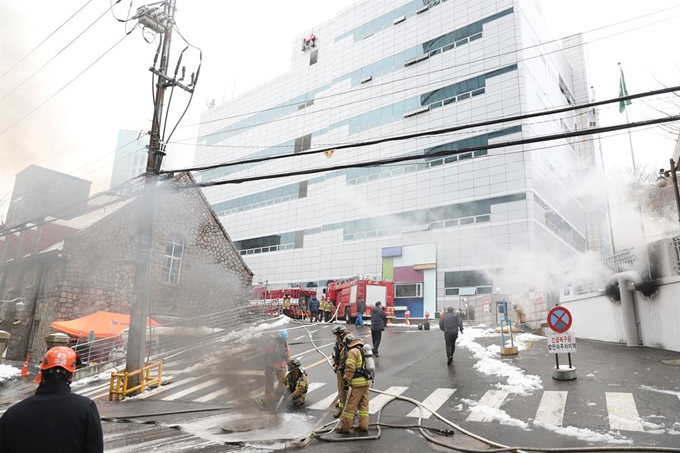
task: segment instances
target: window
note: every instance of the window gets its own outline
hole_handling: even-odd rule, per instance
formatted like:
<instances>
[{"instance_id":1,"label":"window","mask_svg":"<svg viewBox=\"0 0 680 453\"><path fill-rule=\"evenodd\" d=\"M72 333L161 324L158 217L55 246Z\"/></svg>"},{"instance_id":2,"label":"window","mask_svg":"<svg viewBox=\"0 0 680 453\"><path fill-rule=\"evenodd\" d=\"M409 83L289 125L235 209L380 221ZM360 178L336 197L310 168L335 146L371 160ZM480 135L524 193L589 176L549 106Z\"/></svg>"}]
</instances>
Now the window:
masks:
<instances>
[{"instance_id":1,"label":"window","mask_svg":"<svg viewBox=\"0 0 680 453\"><path fill-rule=\"evenodd\" d=\"M310 62L309 64L310 66L316 64L318 59L318 49L314 49L310 54Z\"/></svg>"},{"instance_id":2,"label":"window","mask_svg":"<svg viewBox=\"0 0 680 453\"><path fill-rule=\"evenodd\" d=\"M394 298L417 298L422 297L422 283L394 283Z\"/></svg>"},{"instance_id":3,"label":"window","mask_svg":"<svg viewBox=\"0 0 680 453\"><path fill-rule=\"evenodd\" d=\"M296 138L294 144L294 153L299 153L307 150L311 148L311 134L307 134L307 135L300 137Z\"/></svg>"},{"instance_id":4,"label":"window","mask_svg":"<svg viewBox=\"0 0 680 453\"><path fill-rule=\"evenodd\" d=\"M370 81L372 78L372 66L368 66L361 69L361 78L360 82L363 83Z\"/></svg>"},{"instance_id":5,"label":"window","mask_svg":"<svg viewBox=\"0 0 680 453\"><path fill-rule=\"evenodd\" d=\"M168 283L175 284L179 284L182 256L183 258L184 241L179 234L173 233L170 236L166 244L165 258L162 273L162 281Z\"/></svg>"}]
</instances>

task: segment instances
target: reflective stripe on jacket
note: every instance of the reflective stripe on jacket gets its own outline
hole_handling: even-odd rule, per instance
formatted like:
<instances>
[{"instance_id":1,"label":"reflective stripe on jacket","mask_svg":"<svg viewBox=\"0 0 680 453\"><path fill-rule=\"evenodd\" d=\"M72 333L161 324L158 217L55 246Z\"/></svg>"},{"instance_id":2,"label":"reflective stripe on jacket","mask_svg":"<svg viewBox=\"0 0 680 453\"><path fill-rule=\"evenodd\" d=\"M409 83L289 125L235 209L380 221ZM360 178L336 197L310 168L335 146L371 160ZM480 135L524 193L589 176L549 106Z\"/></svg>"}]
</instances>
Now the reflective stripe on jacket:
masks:
<instances>
[{"instance_id":1,"label":"reflective stripe on jacket","mask_svg":"<svg viewBox=\"0 0 680 453\"><path fill-rule=\"evenodd\" d=\"M369 386L369 381L365 376L358 375L357 371L361 369L363 365L363 360L360 349L361 348L353 347L347 351L347 357L345 363L345 369L343 379L351 385L349 386Z\"/></svg>"}]
</instances>

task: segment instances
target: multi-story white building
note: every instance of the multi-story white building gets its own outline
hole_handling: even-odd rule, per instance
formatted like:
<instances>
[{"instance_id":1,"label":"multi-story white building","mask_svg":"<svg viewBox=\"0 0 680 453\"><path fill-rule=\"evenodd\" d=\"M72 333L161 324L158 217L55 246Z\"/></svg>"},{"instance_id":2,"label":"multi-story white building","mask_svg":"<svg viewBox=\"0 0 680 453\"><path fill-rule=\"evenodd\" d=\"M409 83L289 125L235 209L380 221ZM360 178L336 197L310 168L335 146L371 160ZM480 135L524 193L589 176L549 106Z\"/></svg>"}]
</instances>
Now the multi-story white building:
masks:
<instances>
[{"instance_id":1,"label":"multi-story white building","mask_svg":"<svg viewBox=\"0 0 680 453\"><path fill-rule=\"evenodd\" d=\"M138 131L124 130L119 130L114 159L111 183L110 187L114 188L122 183L140 175L146 171L147 155L147 147L149 143L149 136Z\"/></svg>"},{"instance_id":2,"label":"multi-story white building","mask_svg":"<svg viewBox=\"0 0 680 453\"><path fill-rule=\"evenodd\" d=\"M518 263L539 263L547 255L558 261L589 248L605 254L610 253L604 213L581 200L576 188L587 172L598 171L599 162L590 138L566 140L484 149L488 145L589 127L587 110L466 129L453 133L338 150L330 157L320 154L206 170L198 177L203 181L231 180L310 169L321 173L210 187L204 192L258 280L323 285L330 279L363 274L395 279L398 306L409 308L413 317L456 303L465 295L489 294L497 284L507 291L520 291L545 283L519 278ZM202 114L195 164L199 165L294 153L518 115L588 101L588 87L583 44L579 36L555 42L546 31L537 0L384 0L358 3L331 20L300 35L293 42L291 71L252 91ZM337 170L337 166L407 155L420 156L413 161ZM433 152L478 147L475 151L432 157Z\"/></svg>"}]
</instances>

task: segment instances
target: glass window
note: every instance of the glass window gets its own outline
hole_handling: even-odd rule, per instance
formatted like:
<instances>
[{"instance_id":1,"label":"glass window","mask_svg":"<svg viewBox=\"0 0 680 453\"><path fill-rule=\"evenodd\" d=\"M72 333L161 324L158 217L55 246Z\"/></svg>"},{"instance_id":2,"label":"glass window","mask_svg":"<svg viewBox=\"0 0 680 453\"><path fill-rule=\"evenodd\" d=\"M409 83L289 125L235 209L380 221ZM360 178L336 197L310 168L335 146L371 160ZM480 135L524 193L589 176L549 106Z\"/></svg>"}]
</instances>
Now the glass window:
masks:
<instances>
[{"instance_id":1,"label":"glass window","mask_svg":"<svg viewBox=\"0 0 680 453\"><path fill-rule=\"evenodd\" d=\"M471 296L476 294L476 288L474 287L463 287L459 288L459 295L464 296Z\"/></svg>"},{"instance_id":2,"label":"glass window","mask_svg":"<svg viewBox=\"0 0 680 453\"><path fill-rule=\"evenodd\" d=\"M460 95L459 95L457 99L459 101L464 100L470 98L470 93L465 93Z\"/></svg>"},{"instance_id":3,"label":"glass window","mask_svg":"<svg viewBox=\"0 0 680 453\"><path fill-rule=\"evenodd\" d=\"M477 287L477 293L478 295L487 294L491 294L493 289L493 287L491 286L486 286L484 287Z\"/></svg>"},{"instance_id":4,"label":"glass window","mask_svg":"<svg viewBox=\"0 0 680 453\"><path fill-rule=\"evenodd\" d=\"M422 297L422 283L394 283L394 298L417 298Z\"/></svg>"},{"instance_id":5,"label":"glass window","mask_svg":"<svg viewBox=\"0 0 680 453\"><path fill-rule=\"evenodd\" d=\"M445 295L449 296L454 295L459 295L459 289L457 288L449 288L445 289Z\"/></svg>"},{"instance_id":6,"label":"glass window","mask_svg":"<svg viewBox=\"0 0 680 453\"><path fill-rule=\"evenodd\" d=\"M179 284L181 267L181 263L183 255L184 245L184 240L178 233L171 234L166 243L166 247L164 263L162 271L162 281L166 283Z\"/></svg>"},{"instance_id":7,"label":"glass window","mask_svg":"<svg viewBox=\"0 0 680 453\"><path fill-rule=\"evenodd\" d=\"M361 83L366 82L371 80L372 78L372 68L371 66L367 66L361 69Z\"/></svg>"},{"instance_id":8,"label":"glass window","mask_svg":"<svg viewBox=\"0 0 680 453\"><path fill-rule=\"evenodd\" d=\"M466 218L460 219L460 224L462 225L466 225L474 223L474 219L473 217L470 217Z\"/></svg>"},{"instance_id":9,"label":"glass window","mask_svg":"<svg viewBox=\"0 0 680 453\"><path fill-rule=\"evenodd\" d=\"M483 215L481 216L477 216L476 219L476 223L479 223L490 222L490 215Z\"/></svg>"},{"instance_id":10,"label":"glass window","mask_svg":"<svg viewBox=\"0 0 680 453\"><path fill-rule=\"evenodd\" d=\"M318 60L318 49L314 49L310 54L310 66L316 64Z\"/></svg>"},{"instance_id":11,"label":"glass window","mask_svg":"<svg viewBox=\"0 0 680 453\"><path fill-rule=\"evenodd\" d=\"M445 222L445 227L447 227L458 226L459 222L456 218L455 220L449 220Z\"/></svg>"}]
</instances>

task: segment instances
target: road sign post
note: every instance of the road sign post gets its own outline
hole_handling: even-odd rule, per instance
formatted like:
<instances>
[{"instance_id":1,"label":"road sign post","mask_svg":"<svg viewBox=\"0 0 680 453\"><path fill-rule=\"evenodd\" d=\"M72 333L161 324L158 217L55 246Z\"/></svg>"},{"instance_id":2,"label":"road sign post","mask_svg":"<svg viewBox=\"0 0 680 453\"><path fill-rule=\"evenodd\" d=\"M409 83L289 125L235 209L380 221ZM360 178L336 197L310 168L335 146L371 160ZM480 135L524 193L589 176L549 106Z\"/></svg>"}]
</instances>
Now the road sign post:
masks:
<instances>
[{"instance_id":1,"label":"road sign post","mask_svg":"<svg viewBox=\"0 0 680 453\"><path fill-rule=\"evenodd\" d=\"M553 379L560 380L572 380L576 379L576 369L572 364L571 353L576 351L576 338L574 334L569 331L573 322L573 317L567 308L560 306L556 306L549 311L547 318L548 327L551 329L547 334L548 353L555 354L556 365L553 371ZM559 360L559 353L566 353L568 357L568 368L560 367Z\"/></svg>"}]
</instances>

